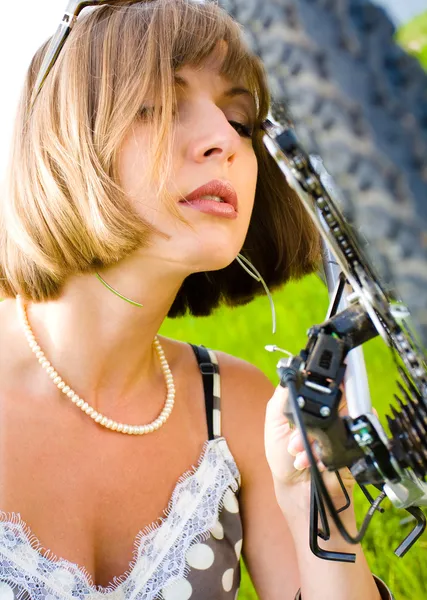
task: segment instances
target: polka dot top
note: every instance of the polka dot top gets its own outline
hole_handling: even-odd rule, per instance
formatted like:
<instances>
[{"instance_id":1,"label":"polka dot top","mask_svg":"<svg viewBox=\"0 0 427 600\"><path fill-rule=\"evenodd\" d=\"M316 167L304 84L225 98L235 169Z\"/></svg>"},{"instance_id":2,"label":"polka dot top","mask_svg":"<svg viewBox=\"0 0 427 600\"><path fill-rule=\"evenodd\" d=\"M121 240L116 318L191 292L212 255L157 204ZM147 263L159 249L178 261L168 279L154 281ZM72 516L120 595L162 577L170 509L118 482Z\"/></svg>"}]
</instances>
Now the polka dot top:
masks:
<instances>
[{"instance_id":1,"label":"polka dot top","mask_svg":"<svg viewBox=\"0 0 427 600\"><path fill-rule=\"evenodd\" d=\"M199 365L203 380L209 436L205 444L197 467L183 475L177 482L163 517L140 532L135 540L134 559L123 576L115 578L108 587L94 586L90 575L83 567L61 558L39 552L41 545L18 513L0 513L0 600L233 600L237 598L240 581L240 557L242 545L242 525L239 512L238 495L240 487L240 474L225 440L221 435L220 392L220 377L217 359L214 352L203 347L192 345Z\"/></svg>"}]
</instances>

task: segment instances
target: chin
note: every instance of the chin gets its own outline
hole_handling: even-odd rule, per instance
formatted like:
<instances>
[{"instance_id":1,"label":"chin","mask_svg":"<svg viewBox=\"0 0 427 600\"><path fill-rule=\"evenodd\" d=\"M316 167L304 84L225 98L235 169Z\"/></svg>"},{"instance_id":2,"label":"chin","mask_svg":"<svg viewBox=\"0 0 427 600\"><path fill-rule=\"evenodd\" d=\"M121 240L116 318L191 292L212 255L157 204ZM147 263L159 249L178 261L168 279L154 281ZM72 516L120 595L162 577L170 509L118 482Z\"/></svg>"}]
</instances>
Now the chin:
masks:
<instances>
[{"instance_id":1,"label":"chin","mask_svg":"<svg viewBox=\"0 0 427 600\"><path fill-rule=\"evenodd\" d=\"M198 253L197 262L194 266L194 272L213 271L219 270L225 268L231 264L239 252L239 249L233 245L227 246L217 245L209 251L206 247ZM189 261L190 264L195 261Z\"/></svg>"}]
</instances>

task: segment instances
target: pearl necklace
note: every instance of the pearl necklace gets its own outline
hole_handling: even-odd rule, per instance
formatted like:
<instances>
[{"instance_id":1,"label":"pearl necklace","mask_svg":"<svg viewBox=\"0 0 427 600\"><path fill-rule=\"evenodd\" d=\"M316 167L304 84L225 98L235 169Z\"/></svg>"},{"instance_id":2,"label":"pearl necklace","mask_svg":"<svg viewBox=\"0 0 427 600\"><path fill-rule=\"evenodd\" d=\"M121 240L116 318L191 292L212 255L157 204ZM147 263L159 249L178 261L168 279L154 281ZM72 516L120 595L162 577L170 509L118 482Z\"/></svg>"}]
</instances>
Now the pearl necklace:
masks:
<instances>
[{"instance_id":1,"label":"pearl necklace","mask_svg":"<svg viewBox=\"0 0 427 600\"><path fill-rule=\"evenodd\" d=\"M18 312L22 320L25 334L30 347L41 365L55 385L65 394L70 398L73 403L100 425L110 430L125 434L134 435L141 435L153 432L161 427L165 423L172 411L175 399L175 388L172 374L157 336L154 339L153 344L157 353L165 379L167 390L167 395L165 404L162 411L158 417L148 425L130 425L117 422L103 415L78 396L62 379L46 357L37 342L30 326L25 305L20 295L16 296Z\"/></svg>"}]
</instances>

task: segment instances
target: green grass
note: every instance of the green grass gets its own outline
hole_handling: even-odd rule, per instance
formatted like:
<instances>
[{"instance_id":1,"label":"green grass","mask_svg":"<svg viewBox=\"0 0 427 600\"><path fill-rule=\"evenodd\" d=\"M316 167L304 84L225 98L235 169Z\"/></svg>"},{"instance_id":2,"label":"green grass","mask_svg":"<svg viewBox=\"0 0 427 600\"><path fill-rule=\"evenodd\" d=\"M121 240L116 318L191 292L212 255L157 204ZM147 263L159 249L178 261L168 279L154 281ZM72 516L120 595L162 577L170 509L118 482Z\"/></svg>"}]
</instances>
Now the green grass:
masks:
<instances>
[{"instance_id":1,"label":"green grass","mask_svg":"<svg viewBox=\"0 0 427 600\"><path fill-rule=\"evenodd\" d=\"M161 334L185 341L200 344L238 356L256 365L266 373L274 384L278 383L275 367L278 355L271 355L264 350L264 345L272 343L297 354L305 345L307 327L324 320L328 300L326 288L316 276L310 276L297 283L290 283L282 290L274 294L277 317L278 332L274 337L271 332L271 319L267 297L260 297L250 304L239 308L222 308L209 318L188 317L176 320L167 320L161 329ZM384 516L378 514L374 517L363 544L371 570L387 582L395 594L397 600L421 600L427 598L427 584L421 574L427 572L427 538L425 534L414 548L401 560L392 553L409 530L400 527L399 522L408 513L394 510L389 502ZM382 420L395 391L395 369L387 348L378 337L364 346L372 400ZM240 597L241 600L255 600L257 597L244 567ZM367 503L361 494L356 494L357 517L362 518L367 510Z\"/></svg>"},{"instance_id":2,"label":"green grass","mask_svg":"<svg viewBox=\"0 0 427 600\"><path fill-rule=\"evenodd\" d=\"M418 59L425 69L427 69L427 11L419 15L403 26L399 30L396 38L400 45L409 53L413 55Z\"/></svg>"}]
</instances>

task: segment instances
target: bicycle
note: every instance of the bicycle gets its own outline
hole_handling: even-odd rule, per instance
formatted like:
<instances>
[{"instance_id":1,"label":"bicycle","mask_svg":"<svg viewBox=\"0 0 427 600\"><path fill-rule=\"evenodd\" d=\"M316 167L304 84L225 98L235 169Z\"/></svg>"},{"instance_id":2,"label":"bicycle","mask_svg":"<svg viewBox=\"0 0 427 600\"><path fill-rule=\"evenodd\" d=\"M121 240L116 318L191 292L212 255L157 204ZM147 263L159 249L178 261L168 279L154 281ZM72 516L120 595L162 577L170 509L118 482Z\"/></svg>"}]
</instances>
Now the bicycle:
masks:
<instances>
[{"instance_id":1,"label":"bicycle","mask_svg":"<svg viewBox=\"0 0 427 600\"><path fill-rule=\"evenodd\" d=\"M324 240L324 276L332 299L326 321L309 329L307 345L298 356L279 360L277 370L282 385L289 387L289 417L301 430L311 464L312 482L310 546L319 558L352 562L355 555L322 551L318 538L328 539L329 526L325 506L347 542L359 543L372 517L387 495L395 507L406 509L416 521L416 526L394 552L402 557L420 537L427 523L419 506L427 505L427 366L425 350L427 340L427 170L424 160L427 153L427 73L393 41L394 29L384 10L365 0L274 0L261 3L254 0L222 0L220 4L243 26L250 46L261 58L267 70L275 102L265 126L265 146L313 218ZM393 354L400 377L398 407L388 419L390 438L371 409L360 346L379 334ZM336 511L324 485L308 440L308 433L328 439L328 447L316 445L322 462L339 477L338 469L348 467L372 505L357 536L351 536L342 525L339 514L350 502ZM349 417L338 417L338 407L346 368L353 372L353 386L347 390ZM381 493L374 501L365 486L374 484ZM354 385L355 372L361 385ZM269 351L281 349L270 345Z\"/></svg>"}]
</instances>

